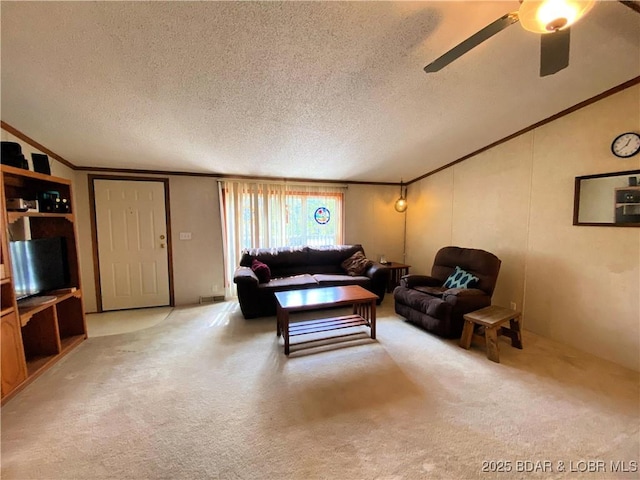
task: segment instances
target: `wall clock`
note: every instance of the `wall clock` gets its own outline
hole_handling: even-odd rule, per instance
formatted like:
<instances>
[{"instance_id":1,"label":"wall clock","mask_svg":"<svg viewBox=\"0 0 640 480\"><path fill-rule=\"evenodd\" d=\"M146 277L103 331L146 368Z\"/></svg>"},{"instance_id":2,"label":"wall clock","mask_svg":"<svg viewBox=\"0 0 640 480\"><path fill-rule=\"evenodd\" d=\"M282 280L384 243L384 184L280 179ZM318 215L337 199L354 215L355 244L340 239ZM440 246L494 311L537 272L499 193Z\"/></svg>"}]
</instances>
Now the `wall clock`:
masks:
<instances>
[{"instance_id":1,"label":"wall clock","mask_svg":"<svg viewBox=\"0 0 640 480\"><path fill-rule=\"evenodd\" d=\"M611 150L614 155L621 158L628 158L633 156L640 152L640 134L633 132L627 132L619 135L614 139L611 145Z\"/></svg>"}]
</instances>

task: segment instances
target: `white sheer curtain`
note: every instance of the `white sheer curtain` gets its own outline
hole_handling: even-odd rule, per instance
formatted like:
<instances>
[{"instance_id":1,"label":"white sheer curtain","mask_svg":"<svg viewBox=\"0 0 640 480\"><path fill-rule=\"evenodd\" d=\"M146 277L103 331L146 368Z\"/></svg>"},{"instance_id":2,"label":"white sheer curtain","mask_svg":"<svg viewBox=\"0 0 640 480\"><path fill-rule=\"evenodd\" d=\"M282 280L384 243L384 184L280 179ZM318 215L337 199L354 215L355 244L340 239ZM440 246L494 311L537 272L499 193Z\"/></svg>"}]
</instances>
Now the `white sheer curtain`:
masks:
<instances>
[{"instance_id":1,"label":"white sheer curtain","mask_svg":"<svg viewBox=\"0 0 640 480\"><path fill-rule=\"evenodd\" d=\"M240 261L243 248L264 248L306 244L343 243L344 193L347 187L243 180L224 180L218 182L223 230L224 263L225 267L225 297L235 296L236 292L233 275ZM317 232L319 222L313 222L314 207L330 203L331 216L326 228L330 233L325 235Z\"/></svg>"}]
</instances>

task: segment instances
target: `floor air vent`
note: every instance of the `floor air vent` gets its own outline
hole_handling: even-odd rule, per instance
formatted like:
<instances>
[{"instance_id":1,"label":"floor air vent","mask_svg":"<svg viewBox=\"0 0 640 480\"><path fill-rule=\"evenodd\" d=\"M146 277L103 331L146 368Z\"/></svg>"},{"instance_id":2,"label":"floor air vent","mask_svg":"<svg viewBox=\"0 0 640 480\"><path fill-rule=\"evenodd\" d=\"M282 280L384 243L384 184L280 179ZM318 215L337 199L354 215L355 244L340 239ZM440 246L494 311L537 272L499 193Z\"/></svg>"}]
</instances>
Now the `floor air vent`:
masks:
<instances>
[{"instance_id":1,"label":"floor air vent","mask_svg":"<svg viewBox=\"0 0 640 480\"><path fill-rule=\"evenodd\" d=\"M202 304L210 303L221 302L225 300L225 297L222 295L218 296L200 296L199 299L199 303Z\"/></svg>"}]
</instances>

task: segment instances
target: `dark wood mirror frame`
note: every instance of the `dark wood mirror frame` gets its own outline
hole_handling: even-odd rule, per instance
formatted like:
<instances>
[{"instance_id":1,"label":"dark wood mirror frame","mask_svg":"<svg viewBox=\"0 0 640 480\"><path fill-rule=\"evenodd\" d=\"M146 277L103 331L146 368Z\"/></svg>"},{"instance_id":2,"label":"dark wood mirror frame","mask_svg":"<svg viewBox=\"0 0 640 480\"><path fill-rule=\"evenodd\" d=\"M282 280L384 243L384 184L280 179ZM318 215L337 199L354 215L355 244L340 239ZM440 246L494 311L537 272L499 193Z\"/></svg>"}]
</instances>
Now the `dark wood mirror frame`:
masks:
<instances>
[{"instance_id":1,"label":"dark wood mirror frame","mask_svg":"<svg viewBox=\"0 0 640 480\"><path fill-rule=\"evenodd\" d=\"M574 209L573 220L573 225L586 226L640 227L640 170L623 171L575 177Z\"/></svg>"}]
</instances>

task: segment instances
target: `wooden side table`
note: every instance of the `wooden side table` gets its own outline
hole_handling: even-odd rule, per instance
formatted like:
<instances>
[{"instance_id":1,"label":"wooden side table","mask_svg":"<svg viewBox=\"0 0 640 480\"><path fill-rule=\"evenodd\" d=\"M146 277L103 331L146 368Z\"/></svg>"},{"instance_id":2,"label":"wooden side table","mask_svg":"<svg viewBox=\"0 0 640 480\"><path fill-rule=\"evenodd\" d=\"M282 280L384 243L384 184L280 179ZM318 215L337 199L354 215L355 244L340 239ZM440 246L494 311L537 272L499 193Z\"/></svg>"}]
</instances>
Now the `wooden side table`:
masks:
<instances>
[{"instance_id":1,"label":"wooden side table","mask_svg":"<svg viewBox=\"0 0 640 480\"><path fill-rule=\"evenodd\" d=\"M388 262L383 264L385 266L390 270L390 274L387 289L387 293L391 293L394 289L394 288L400 284L400 280L403 275L407 275L409 272L410 265L408 265L396 262Z\"/></svg>"},{"instance_id":2,"label":"wooden side table","mask_svg":"<svg viewBox=\"0 0 640 480\"><path fill-rule=\"evenodd\" d=\"M499 358L498 335L504 335L511 338L512 347L523 349L522 344L520 322L521 312L493 305L476 311L463 315L465 322L460 342L462 348L469 349L472 339L479 340L484 340L480 335L474 335L474 325L480 325L484 327L484 339L486 346L486 353L488 358L493 361L499 363ZM508 321L510 322L510 328L501 326Z\"/></svg>"}]
</instances>

